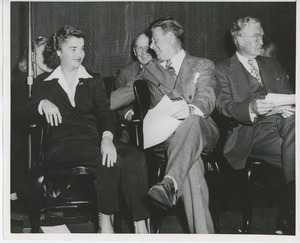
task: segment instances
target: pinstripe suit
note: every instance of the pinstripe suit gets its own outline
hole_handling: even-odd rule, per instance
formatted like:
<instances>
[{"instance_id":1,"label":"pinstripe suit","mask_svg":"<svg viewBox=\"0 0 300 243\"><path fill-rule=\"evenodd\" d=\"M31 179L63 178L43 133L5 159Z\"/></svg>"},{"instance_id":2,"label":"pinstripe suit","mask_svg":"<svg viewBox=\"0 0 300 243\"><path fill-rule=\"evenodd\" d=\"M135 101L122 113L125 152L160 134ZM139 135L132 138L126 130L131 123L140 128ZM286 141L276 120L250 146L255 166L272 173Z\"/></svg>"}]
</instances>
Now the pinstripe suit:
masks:
<instances>
[{"instance_id":1,"label":"pinstripe suit","mask_svg":"<svg viewBox=\"0 0 300 243\"><path fill-rule=\"evenodd\" d=\"M217 81L216 92L217 97L216 106L220 114L235 120L236 125L229 130L226 142L224 146L224 154L230 164L236 169L241 169L245 167L247 157L251 155L257 158L261 158L269 162L277 167L283 166L286 180L291 181L295 179L295 115L285 118L278 114L267 117L260 117L254 122L251 121L249 113L249 104L253 99L258 98L257 95L251 87L251 80L255 79L249 74L235 55L230 58L223 61L216 66ZM256 60L259 67L261 78L265 89L267 93L277 93L290 94L294 93L287 78L285 71L276 60L264 57L257 57ZM269 133L268 138L261 135ZM290 131L283 131L288 128ZM272 136L270 131L274 131Z\"/></svg>"},{"instance_id":2,"label":"pinstripe suit","mask_svg":"<svg viewBox=\"0 0 300 243\"><path fill-rule=\"evenodd\" d=\"M181 66L176 82L168 71L163 68L158 61L153 61L147 64L142 78L148 81L151 99L151 107L154 107L161 99L166 94L172 99L180 98L185 99L188 104L192 104L199 108L204 114L204 116L191 115L182 122L175 132L167 140L153 148L157 152L168 148L168 161L166 171L166 175L172 176L176 180L178 187L178 197L182 196L189 225L190 231L198 233L211 233L214 231L212 222L208 207L208 192L206 183L204 177L204 166L200 155L203 151L208 152L212 149L218 138L218 130L210 115L214 109L215 104L214 85L215 87L214 65L211 61L201 58L194 57L186 54Z\"/></svg>"}]
</instances>

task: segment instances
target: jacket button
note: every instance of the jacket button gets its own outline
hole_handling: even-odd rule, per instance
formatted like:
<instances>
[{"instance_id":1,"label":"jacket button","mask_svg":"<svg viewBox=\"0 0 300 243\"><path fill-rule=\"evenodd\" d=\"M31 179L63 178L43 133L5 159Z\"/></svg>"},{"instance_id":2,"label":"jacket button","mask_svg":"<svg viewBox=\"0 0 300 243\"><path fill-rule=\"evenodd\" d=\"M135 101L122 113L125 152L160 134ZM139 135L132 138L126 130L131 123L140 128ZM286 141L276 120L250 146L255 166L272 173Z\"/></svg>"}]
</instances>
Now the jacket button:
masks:
<instances>
[{"instance_id":1,"label":"jacket button","mask_svg":"<svg viewBox=\"0 0 300 243\"><path fill-rule=\"evenodd\" d=\"M190 94L189 99L192 99L192 95L191 96Z\"/></svg>"},{"instance_id":2,"label":"jacket button","mask_svg":"<svg viewBox=\"0 0 300 243\"><path fill-rule=\"evenodd\" d=\"M159 82L157 86L160 87L160 83Z\"/></svg>"}]
</instances>

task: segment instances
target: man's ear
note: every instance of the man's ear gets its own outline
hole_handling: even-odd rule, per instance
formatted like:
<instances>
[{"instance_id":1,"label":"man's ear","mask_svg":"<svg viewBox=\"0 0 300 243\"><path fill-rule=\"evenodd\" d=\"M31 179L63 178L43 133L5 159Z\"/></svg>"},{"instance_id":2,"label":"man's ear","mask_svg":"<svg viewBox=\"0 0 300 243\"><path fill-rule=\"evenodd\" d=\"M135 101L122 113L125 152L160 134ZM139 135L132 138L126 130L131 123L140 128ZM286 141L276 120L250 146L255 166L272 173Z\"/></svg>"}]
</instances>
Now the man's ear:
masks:
<instances>
[{"instance_id":1,"label":"man's ear","mask_svg":"<svg viewBox=\"0 0 300 243\"><path fill-rule=\"evenodd\" d=\"M169 31L170 32L167 32L166 36L167 34L167 38L169 42L169 43L173 43L175 39L175 36L173 32Z\"/></svg>"},{"instance_id":2,"label":"man's ear","mask_svg":"<svg viewBox=\"0 0 300 243\"><path fill-rule=\"evenodd\" d=\"M137 54L135 48L133 48L133 52L136 57L137 57Z\"/></svg>"},{"instance_id":3,"label":"man's ear","mask_svg":"<svg viewBox=\"0 0 300 243\"><path fill-rule=\"evenodd\" d=\"M243 46L244 40L245 39L239 36L237 36L236 40L236 44L239 46Z\"/></svg>"}]
</instances>

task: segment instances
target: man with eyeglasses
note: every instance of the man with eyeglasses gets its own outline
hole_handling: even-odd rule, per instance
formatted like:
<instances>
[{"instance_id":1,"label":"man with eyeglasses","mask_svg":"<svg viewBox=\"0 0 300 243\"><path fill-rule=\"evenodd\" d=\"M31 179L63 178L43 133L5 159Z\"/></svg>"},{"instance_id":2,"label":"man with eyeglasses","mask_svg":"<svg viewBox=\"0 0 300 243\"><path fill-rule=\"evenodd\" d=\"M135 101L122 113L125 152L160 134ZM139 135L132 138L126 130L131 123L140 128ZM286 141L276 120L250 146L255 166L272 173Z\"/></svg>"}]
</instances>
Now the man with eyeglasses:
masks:
<instances>
[{"instance_id":1,"label":"man with eyeglasses","mask_svg":"<svg viewBox=\"0 0 300 243\"><path fill-rule=\"evenodd\" d=\"M291 104L281 108L275 107L274 102L264 98L270 93L287 94L294 94L290 86L289 81L285 72L280 65L277 60L260 56L263 52L263 42L264 32L260 22L257 18L245 17L237 20L233 25L231 29L231 35L236 48L236 53L230 58L223 61L216 65L216 69L217 85L215 90L217 98L216 103L216 108L221 115L227 117L231 121L229 127L225 144L223 150L225 157L234 169L241 169L245 168L247 158L261 159L271 165L282 169L286 185L287 198L285 206L282 213L283 217L279 221L282 223L279 229L284 234L295 234L295 114L295 107Z\"/></svg>"},{"instance_id":2,"label":"man with eyeglasses","mask_svg":"<svg viewBox=\"0 0 300 243\"><path fill-rule=\"evenodd\" d=\"M178 120L182 121L173 134L172 134L163 142L152 147L155 152L159 154L167 152L168 158L165 175L162 181L150 188L148 194L153 201L160 206L166 209L172 208L180 197L183 201L189 227L191 233L214 233L214 227L208 207L208 190L204 175L204 164L201 157L202 153L209 153L216 143L218 139L218 128L210 116L215 106L215 100L214 87L216 82L215 77L214 63L206 59L189 55L183 48L184 32L182 25L172 18L168 17L153 22L150 26L152 33L152 39L150 48L154 50L158 60L150 61L145 67L145 71L142 76L143 80L147 80L148 87L151 95L150 108L154 107L167 95L173 103L168 115Z\"/></svg>"},{"instance_id":3,"label":"man with eyeglasses","mask_svg":"<svg viewBox=\"0 0 300 243\"><path fill-rule=\"evenodd\" d=\"M133 42L133 53L136 60L120 69L115 82L115 86L116 90L111 93L110 106L111 110L115 110L120 118L125 120L131 121L134 113L133 108L133 103L135 99L133 89L133 85L136 80L141 79L141 74L145 65L153 58L153 53L149 52L150 36L151 33L147 31L144 31L137 36ZM120 136L120 140L126 143L130 142L129 134L125 129Z\"/></svg>"}]
</instances>

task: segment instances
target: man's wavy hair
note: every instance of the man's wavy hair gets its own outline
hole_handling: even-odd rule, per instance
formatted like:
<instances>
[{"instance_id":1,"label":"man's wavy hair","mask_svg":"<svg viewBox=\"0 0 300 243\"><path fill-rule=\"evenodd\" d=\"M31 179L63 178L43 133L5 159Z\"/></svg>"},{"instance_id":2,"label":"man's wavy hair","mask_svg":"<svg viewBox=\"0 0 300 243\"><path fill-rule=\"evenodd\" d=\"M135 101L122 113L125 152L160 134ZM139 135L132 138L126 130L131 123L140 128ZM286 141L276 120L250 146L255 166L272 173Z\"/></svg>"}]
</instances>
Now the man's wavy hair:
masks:
<instances>
[{"instance_id":1,"label":"man's wavy hair","mask_svg":"<svg viewBox=\"0 0 300 243\"><path fill-rule=\"evenodd\" d=\"M157 27L161 27L163 29L164 33L166 33L170 31L179 39L182 44L184 43L184 31L182 25L177 22L176 20L171 17L168 16L168 17L161 18L156 20L150 24L149 28L151 31L155 28Z\"/></svg>"},{"instance_id":2,"label":"man's wavy hair","mask_svg":"<svg viewBox=\"0 0 300 243\"><path fill-rule=\"evenodd\" d=\"M248 16L248 17L239 18L239 19L234 22L232 27L231 30L231 36L233 41L237 46L237 37L240 36L241 32L250 24L259 23L259 24L261 23L259 19Z\"/></svg>"},{"instance_id":3,"label":"man's wavy hair","mask_svg":"<svg viewBox=\"0 0 300 243\"><path fill-rule=\"evenodd\" d=\"M57 54L57 50L61 50L62 45L65 43L72 37L82 38L85 39L85 35L82 31L68 25L66 25L62 27L55 33L50 37L46 45L44 55L45 59L45 63L51 68L53 69L60 65L60 60Z\"/></svg>"}]
</instances>

